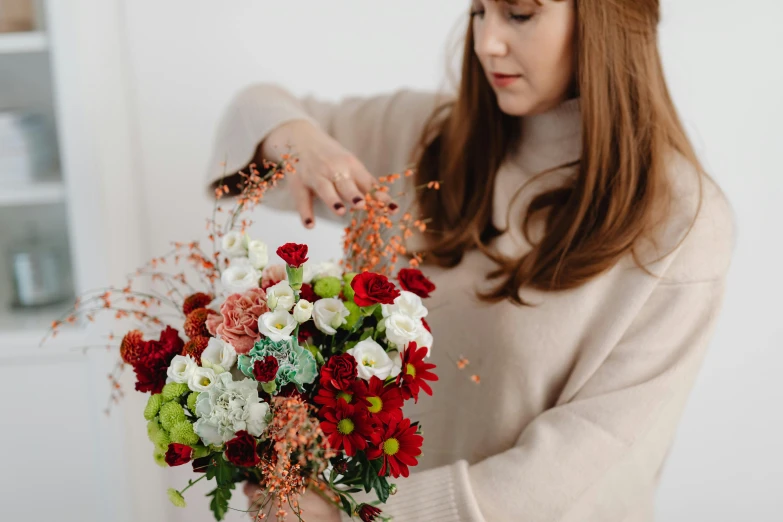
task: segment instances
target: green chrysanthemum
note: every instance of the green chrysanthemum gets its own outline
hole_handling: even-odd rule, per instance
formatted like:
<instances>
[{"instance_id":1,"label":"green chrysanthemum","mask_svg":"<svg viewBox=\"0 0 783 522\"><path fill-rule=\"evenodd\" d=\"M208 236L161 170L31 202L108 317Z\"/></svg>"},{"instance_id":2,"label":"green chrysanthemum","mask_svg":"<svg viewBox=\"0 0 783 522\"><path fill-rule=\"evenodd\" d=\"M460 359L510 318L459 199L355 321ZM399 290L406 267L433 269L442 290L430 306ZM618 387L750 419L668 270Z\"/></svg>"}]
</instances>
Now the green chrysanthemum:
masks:
<instances>
[{"instance_id":1,"label":"green chrysanthemum","mask_svg":"<svg viewBox=\"0 0 783 522\"><path fill-rule=\"evenodd\" d=\"M195 434L192 423L187 420L183 420L174 424L169 432L169 436L172 442L187 445L194 445L199 442L200 438Z\"/></svg>"},{"instance_id":2,"label":"green chrysanthemum","mask_svg":"<svg viewBox=\"0 0 783 522\"><path fill-rule=\"evenodd\" d=\"M333 298L338 296L342 288L342 283L339 278L330 276L329 276L318 279L315 283L313 290L315 294L322 298Z\"/></svg>"},{"instance_id":3,"label":"green chrysanthemum","mask_svg":"<svg viewBox=\"0 0 783 522\"><path fill-rule=\"evenodd\" d=\"M349 310L350 314L346 318L346 322L340 328L347 330L352 330L356 324L361 318L361 312L360 307L353 302L349 301L350 302L344 302L345 307Z\"/></svg>"},{"instance_id":4,"label":"green chrysanthemum","mask_svg":"<svg viewBox=\"0 0 783 522\"><path fill-rule=\"evenodd\" d=\"M155 446L156 450L161 451L164 453L166 452L171 441L170 437L166 431L161 429L155 435L152 439L152 441Z\"/></svg>"},{"instance_id":5,"label":"green chrysanthemum","mask_svg":"<svg viewBox=\"0 0 783 522\"><path fill-rule=\"evenodd\" d=\"M164 468L169 467L165 460L166 450L160 451L157 447L153 453L153 458L157 465Z\"/></svg>"},{"instance_id":6,"label":"green chrysanthemum","mask_svg":"<svg viewBox=\"0 0 783 522\"><path fill-rule=\"evenodd\" d=\"M355 277L356 277L357 273L353 272L348 272L342 275L344 276L342 277L343 281L346 285L350 285L350 284Z\"/></svg>"},{"instance_id":7,"label":"green chrysanthemum","mask_svg":"<svg viewBox=\"0 0 783 522\"><path fill-rule=\"evenodd\" d=\"M170 430L173 425L182 420L185 420L185 412L181 405L176 402L166 402L161 408L159 414L160 425L166 430Z\"/></svg>"},{"instance_id":8,"label":"green chrysanthemum","mask_svg":"<svg viewBox=\"0 0 783 522\"><path fill-rule=\"evenodd\" d=\"M195 415L195 411L196 401L199 395L199 392L193 392L188 395L187 402L187 406L191 413Z\"/></svg>"},{"instance_id":9,"label":"green chrysanthemum","mask_svg":"<svg viewBox=\"0 0 783 522\"><path fill-rule=\"evenodd\" d=\"M184 383L173 383L173 382L165 385L162 391L162 396L164 401L168 402L179 398L180 396L189 391L188 385Z\"/></svg>"},{"instance_id":10,"label":"green chrysanthemum","mask_svg":"<svg viewBox=\"0 0 783 522\"><path fill-rule=\"evenodd\" d=\"M349 302L353 303L354 299L355 293L353 289L350 284L345 284L343 287L343 296L346 300L346 304Z\"/></svg>"},{"instance_id":11,"label":"green chrysanthemum","mask_svg":"<svg viewBox=\"0 0 783 522\"><path fill-rule=\"evenodd\" d=\"M163 402L161 394L154 394L149 397L148 401L144 410L144 418L147 420L152 420L158 413L160 409Z\"/></svg>"},{"instance_id":12,"label":"green chrysanthemum","mask_svg":"<svg viewBox=\"0 0 783 522\"><path fill-rule=\"evenodd\" d=\"M186 503L184 497L176 490L170 487L167 491L168 496L171 503L177 507L183 508L186 507Z\"/></svg>"},{"instance_id":13,"label":"green chrysanthemum","mask_svg":"<svg viewBox=\"0 0 783 522\"><path fill-rule=\"evenodd\" d=\"M148 437L150 441L154 442L155 436L162 430L157 420L152 419L147 424L147 431Z\"/></svg>"}]
</instances>

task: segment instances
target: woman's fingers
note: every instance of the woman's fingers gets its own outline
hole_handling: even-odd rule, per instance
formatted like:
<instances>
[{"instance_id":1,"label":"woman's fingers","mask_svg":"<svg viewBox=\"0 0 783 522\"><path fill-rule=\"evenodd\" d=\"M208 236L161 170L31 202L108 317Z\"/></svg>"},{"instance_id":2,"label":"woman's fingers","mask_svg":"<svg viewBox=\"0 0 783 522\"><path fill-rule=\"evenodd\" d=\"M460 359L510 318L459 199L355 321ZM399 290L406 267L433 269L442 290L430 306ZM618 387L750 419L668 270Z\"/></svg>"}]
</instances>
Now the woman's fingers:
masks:
<instances>
[{"instance_id":1,"label":"woman's fingers","mask_svg":"<svg viewBox=\"0 0 783 522\"><path fill-rule=\"evenodd\" d=\"M347 210L338 193L333 182L322 176L316 176L313 182L312 188L316 193L318 197L322 199L327 206L338 216L343 216Z\"/></svg>"},{"instance_id":2,"label":"woman's fingers","mask_svg":"<svg viewBox=\"0 0 783 522\"><path fill-rule=\"evenodd\" d=\"M303 183L299 176L292 176L290 179L290 189L295 202L296 208L302 220L303 225L310 230L315 224L315 219L313 207L313 194L310 188Z\"/></svg>"},{"instance_id":3,"label":"woman's fingers","mask_svg":"<svg viewBox=\"0 0 783 522\"><path fill-rule=\"evenodd\" d=\"M376 178L371 174L360 164L360 168L356 169L355 174L356 185L363 194L367 194L378 188L378 184ZM397 210L397 206L387 192L375 191L375 197L387 206L388 209L393 212Z\"/></svg>"}]
</instances>

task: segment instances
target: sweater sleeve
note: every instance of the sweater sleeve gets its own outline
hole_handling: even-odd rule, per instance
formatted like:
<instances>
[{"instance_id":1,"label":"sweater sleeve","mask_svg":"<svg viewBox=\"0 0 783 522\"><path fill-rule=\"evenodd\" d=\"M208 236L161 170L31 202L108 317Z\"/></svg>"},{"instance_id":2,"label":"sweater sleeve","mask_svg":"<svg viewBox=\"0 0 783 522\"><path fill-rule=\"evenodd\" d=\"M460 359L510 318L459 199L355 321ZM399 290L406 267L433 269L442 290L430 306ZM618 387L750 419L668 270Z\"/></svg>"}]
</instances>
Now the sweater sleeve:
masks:
<instances>
[{"instance_id":1,"label":"sweater sleeve","mask_svg":"<svg viewBox=\"0 0 783 522\"><path fill-rule=\"evenodd\" d=\"M336 102L329 102L312 97L297 98L282 87L271 84L255 84L244 89L231 100L220 121L214 138L212 154L208 166L207 184L211 192L217 182L244 169L257 160L258 147L274 129L287 122L299 120L308 121L325 131L359 159L372 174L380 176L400 171L407 167L429 117L445 98L433 92L403 90L372 97L349 97ZM293 210L293 204L283 187L278 187L265 198L264 203L281 210ZM295 153L296 144L291 144Z\"/></svg>"},{"instance_id":2,"label":"sweater sleeve","mask_svg":"<svg viewBox=\"0 0 783 522\"><path fill-rule=\"evenodd\" d=\"M470 465L464 461L418 473L397 482L398 491L382 509L397 522L477 522L507 520L531 522L624 522L647 503L675 434L676 427L706 351L720 311L725 284L725 275L733 246L732 227L724 207L717 218L708 216L699 220L667 266L664 277L657 281L627 330L616 340L586 381L567 388L557 405L539 415L524 429L513 448Z\"/></svg>"}]
</instances>

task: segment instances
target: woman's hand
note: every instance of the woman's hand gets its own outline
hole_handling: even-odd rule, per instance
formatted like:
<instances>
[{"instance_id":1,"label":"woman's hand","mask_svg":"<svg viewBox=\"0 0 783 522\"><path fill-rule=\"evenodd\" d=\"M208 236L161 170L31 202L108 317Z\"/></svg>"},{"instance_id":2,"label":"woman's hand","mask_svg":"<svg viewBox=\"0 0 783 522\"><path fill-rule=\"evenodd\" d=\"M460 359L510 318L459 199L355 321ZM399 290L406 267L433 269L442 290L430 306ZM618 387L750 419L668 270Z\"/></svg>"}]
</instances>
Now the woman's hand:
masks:
<instances>
[{"instance_id":1,"label":"woman's hand","mask_svg":"<svg viewBox=\"0 0 783 522\"><path fill-rule=\"evenodd\" d=\"M286 123L273 130L261 145L260 156L272 161L280 162L290 146L299 160L296 174L287 179L297 209L306 228L312 228L315 223L313 208L314 197L319 197L337 216L343 216L346 212L346 205L361 209L365 203L364 196L372 190L377 184L376 180L358 159L328 134L306 121L299 120ZM377 197L386 203L390 211L394 212L398 208L385 193L378 193Z\"/></svg>"},{"instance_id":2,"label":"woman's hand","mask_svg":"<svg viewBox=\"0 0 783 522\"><path fill-rule=\"evenodd\" d=\"M340 512L337 507L329 502L313 491L307 490L307 492L299 498L299 505L304 519L308 521L319 522L341 522ZM265 493L258 485L247 482L242 490L248 498L248 505L249 515L252 519L256 516L258 507L257 502ZM297 520L296 516L288 505L286 511L288 515L285 520ZM272 511L273 516L276 511L275 506ZM270 521L275 519L270 517Z\"/></svg>"}]
</instances>

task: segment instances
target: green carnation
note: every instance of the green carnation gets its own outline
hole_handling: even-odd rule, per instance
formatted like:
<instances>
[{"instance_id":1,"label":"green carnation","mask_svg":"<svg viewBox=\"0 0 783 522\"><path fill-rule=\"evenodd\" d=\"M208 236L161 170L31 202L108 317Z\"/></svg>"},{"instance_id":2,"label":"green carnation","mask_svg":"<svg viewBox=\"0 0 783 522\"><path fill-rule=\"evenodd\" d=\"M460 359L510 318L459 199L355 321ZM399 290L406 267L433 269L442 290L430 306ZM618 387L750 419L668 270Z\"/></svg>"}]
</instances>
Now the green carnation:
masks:
<instances>
[{"instance_id":1,"label":"green carnation","mask_svg":"<svg viewBox=\"0 0 783 522\"><path fill-rule=\"evenodd\" d=\"M166 431L161 429L155 435L152 440L157 450L160 451L166 452L171 441L170 437Z\"/></svg>"},{"instance_id":2,"label":"green carnation","mask_svg":"<svg viewBox=\"0 0 783 522\"><path fill-rule=\"evenodd\" d=\"M165 460L165 455L167 450L160 451L157 447L153 453L153 458L156 463L161 467L169 467Z\"/></svg>"},{"instance_id":3,"label":"green carnation","mask_svg":"<svg viewBox=\"0 0 783 522\"><path fill-rule=\"evenodd\" d=\"M174 506L183 508L187 506L184 498L181 493L176 490L170 487L167 491L169 499Z\"/></svg>"},{"instance_id":4,"label":"green carnation","mask_svg":"<svg viewBox=\"0 0 783 522\"><path fill-rule=\"evenodd\" d=\"M195 415L195 411L196 401L199 395L199 392L193 392L188 395L187 402L187 406L190 411Z\"/></svg>"},{"instance_id":5,"label":"green carnation","mask_svg":"<svg viewBox=\"0 0 783 522\"><path fill-rule=\"evenodd\" d=\"M189 391L187 384L183 383L176 383L172 382L165 385L162 391L163 400L167 402L177 399L185 393Z\"/></svg>"},{"instance_id":6,"label":"green carnation","mask_svg":"<svg viewBox=\"0 0 783 522\"><path fill-rule=\"evenodd\" d=\"M333 298L338 296L342 288L342 284L339 278L330 276L329 276L318 279L315 283L313 290L315 294L322 298Z\"/></svg>"},{"instance_id":7,"label":"green carnation","mask_svg":"<svg viewBox=\"0 0 783 522\"><path fill-rule=\"evenodd\" d=\"M147 404L144 410L144 418L147 420L152 420L158 413L161 407L162 403L162 398L161 394L154 394L149 397Z\"/></svg>"},{"instance_id":8,"label":"green carnation","mask_svg":"<svg viewBox=\"0 0 783 522\"><path fill-rule=\"evenodd\" d=\"M360 307L353 302L349 301L344 303L345 307L349 310L350 314L346 318L346 322L340 327L346 330L352 330L357 323L361 318L361 312Z\"/></svg>"},{"instance_id":9,"label":"green carnation","mask_svg":"<svg viewBox=\"0 0 783 522\"><path fill-rule=\"evenodd\" d=\"M161 408L159 414L160 423L163 428L169 431L173 425L179 421L185 420L185 412L181 405L176 402L166 402Z\"/></svg>"},{"instance_id":10,"label":"green carnation","mask_svg":"<svg viewBox=\"0 0 783 522\"><path fill-rule=\"evenodd\" d=\"M278 370L275 381L278 390L289 383L294 383L301 393L304 384L313 383L317 375L317 366L315 358L307 349L301 347L291 339L275 342L266 337L255 343L250 352L239 356L237 366L246 376L253 378L253 368L256 361L261 361L268 356L276 357L278 364Z\"/></svg>"},{"instance_id":11,"label":"green carnation","mask_svg":"<svg viewBox=\"0 0 783 522\"><path fill-rule=\"evenodd\" d=\"M187 420L182 420L173 425L169 433L170 438L172 442L187 445L193 445L199 442L199 437L195 434L192 423Z\"/></svg>"},{"instance_id":12,"label":"green carnation","mask_svg":"<svg viewBox=\"0 0 783 522\"><path fill-rule=\"evenodd\" d=\"M154 442L155 437L161 430L161 428L157 421L153 419L148 422L147 427L147 431L148 437L150 441Z\"/></svg>"}]
</instances>

